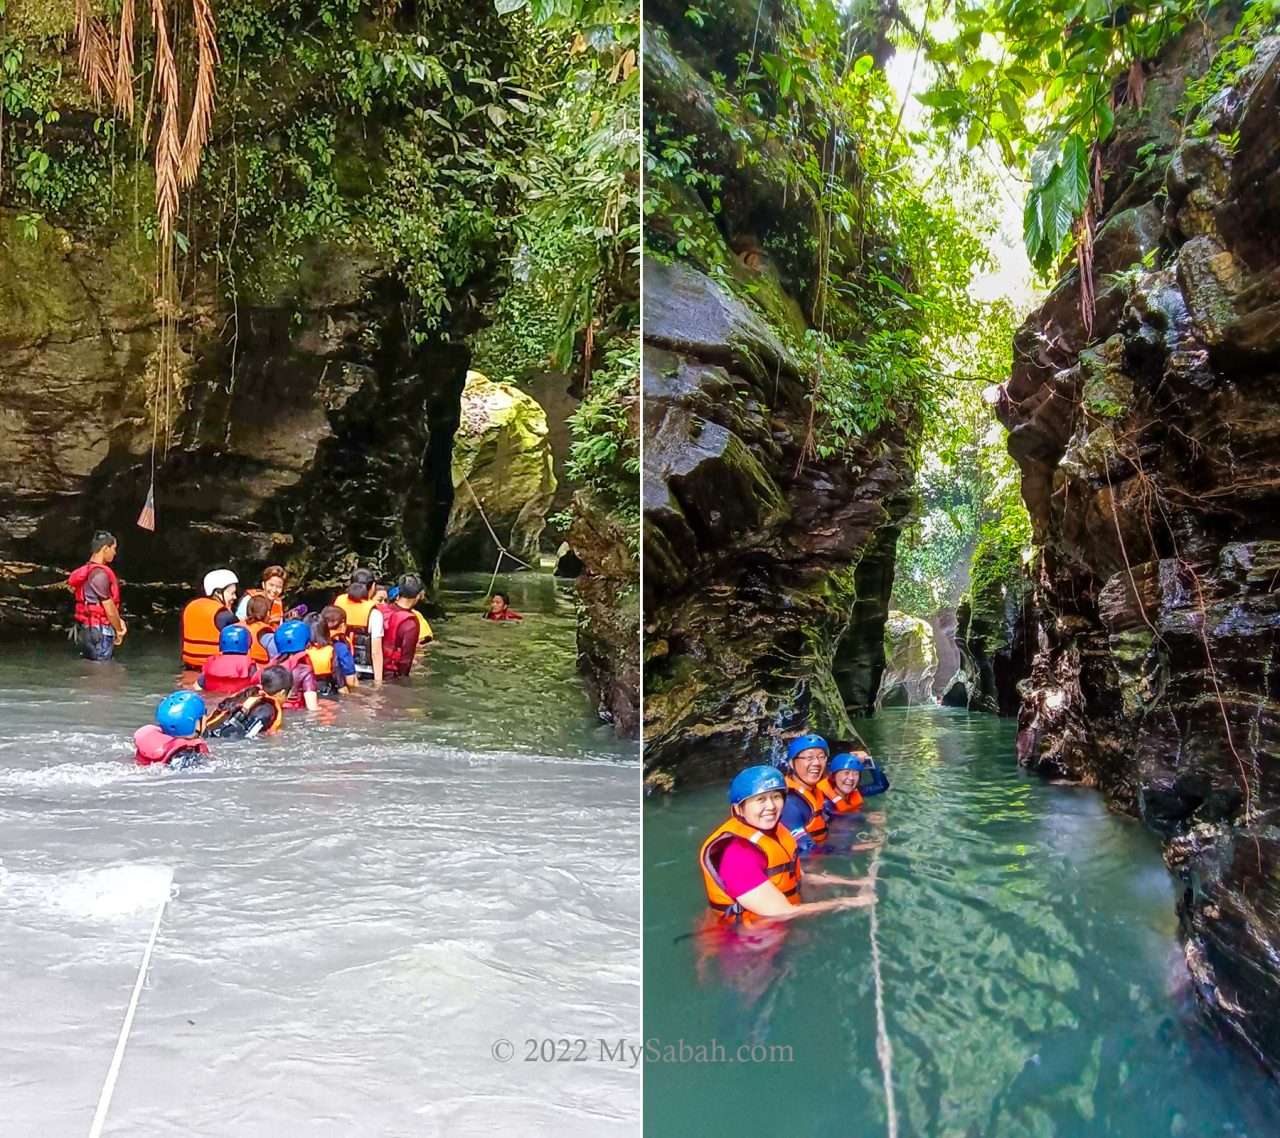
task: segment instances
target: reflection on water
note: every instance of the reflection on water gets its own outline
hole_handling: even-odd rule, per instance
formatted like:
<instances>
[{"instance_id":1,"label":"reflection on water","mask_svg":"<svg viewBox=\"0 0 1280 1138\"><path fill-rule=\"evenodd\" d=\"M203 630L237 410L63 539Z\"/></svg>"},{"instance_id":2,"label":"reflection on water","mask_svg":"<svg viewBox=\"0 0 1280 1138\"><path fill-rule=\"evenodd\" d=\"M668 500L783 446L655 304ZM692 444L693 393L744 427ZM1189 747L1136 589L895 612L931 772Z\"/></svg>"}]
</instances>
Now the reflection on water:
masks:
<instances>
[{"instance_id":1,"label":"reflection on water","mask_svg":"<svg viewBox=\"0 0 1280 1138\"><path fill-rule=\"evenodd\" d=\"M1056 1138L1274 1134L1280 1131L1280 1096L1246 1059L1226 1048L1201 1027L1181 987L1171 885L1154 838L1135 823L1109 814L1096 792L1047 785L1013 766L1013 723L944 708L886 713L859 726L895 781L884 801L889 835L879 869L879 932L900 1135L924 1138ZM645 1075L646 1125L658 1134L695 1122L706 1135L788 1132L868 1136L888 1133L877 1053L868 915L855 911L796 921L762 945L746 945L735 933L688 936L703 923L704 900L695 861L699 842L725 814L724 786L649 802L645 809L645 1031L647 1037L699 1039L792 1045L792 1063L648 1064ZM861 874L871 854L825 861L832 873Z\"/></svg>"},{"instance_id":2,"label":"reflection on water","mask_svg":"<svg viewBox=\"0 0 1280 1138\"><path fill-rule=\"evenodd\" d=\"M409 684L368 691L315 717L292 713L281 736L248 744L217 743L208 769L179 773L134 767L129 739L178 680L174 642L130 637L115 665L82 663L58 640L5 646L0 662L0 1039L0 1134L87 1134L150 928L172 871L174 899L169 903L108 1118L107 1135L437 1135L562 1134L639 1133L639 1075L624 1064L499 1064L490 1053L494 1040L539 1034L636 1038L639 1031L638 771L635 746L615 742L590 712L576 678L572 599L545 577L511 579L512 603L531 617L520 625L484 623L475 581L444 597L450 616L432 621L439 640Z\"/></svg>"}]
</instances>

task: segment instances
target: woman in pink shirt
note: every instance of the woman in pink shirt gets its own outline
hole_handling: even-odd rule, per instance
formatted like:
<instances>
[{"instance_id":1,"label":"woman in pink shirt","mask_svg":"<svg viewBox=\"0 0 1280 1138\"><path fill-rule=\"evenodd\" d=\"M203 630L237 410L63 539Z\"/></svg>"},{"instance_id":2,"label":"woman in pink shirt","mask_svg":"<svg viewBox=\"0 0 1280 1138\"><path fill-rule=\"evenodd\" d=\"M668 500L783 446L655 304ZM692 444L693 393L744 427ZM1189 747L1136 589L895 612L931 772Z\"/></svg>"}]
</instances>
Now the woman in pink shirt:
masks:
<instances>
[{"instance_id":1,"label":"woman in pink shirt","mask_svg":"<svg viewBox=\"0 0 1280 1138\"><path fill-rule=\"evenodd\" d=\"M709 903L726 920L735 922L765 917L776 919L846 908L862 907L874 904L874 894L863 891L868 882L809 871L802 876L810 883L858 886L859 893L817 902L801 902L801 872L794 836L779 824L787 787L781 772L769 765L749 767L734 778L729 791L731 815L703 844L699 858Z\"/></svg>"}]
</instances>

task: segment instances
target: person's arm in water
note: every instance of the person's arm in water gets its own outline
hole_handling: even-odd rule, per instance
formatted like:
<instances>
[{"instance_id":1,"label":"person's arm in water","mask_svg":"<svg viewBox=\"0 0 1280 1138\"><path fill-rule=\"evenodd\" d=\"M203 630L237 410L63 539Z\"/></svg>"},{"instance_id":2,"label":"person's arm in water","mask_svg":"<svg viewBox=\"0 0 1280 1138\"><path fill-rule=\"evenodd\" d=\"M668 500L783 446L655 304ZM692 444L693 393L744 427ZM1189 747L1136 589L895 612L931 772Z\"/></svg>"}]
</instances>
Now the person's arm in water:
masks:
<instances>
[{"instance_id":1,"label":"person's arm in water","mask_svg":"<svg viewBox=\"0 0 1280 1138\"><path fill-rule=\"evenodd\" d=\"M873 888L874 884L869 877L859 878L850 878L818 871L806 871L804 877L805 881L815 884L828 885L849 886L861 888Z\"/></svg>"},{"instance_id":2,"label":"person's arm in water","mask_svg":"<svg viewBox=\"0 0 1280 1138\"><path fill-rule=\"evenodd\" d=\"M319 707L319 701L317 691L317 685L314 673L310 665L306 663L301 663L294 670L294 685L300 691L305 708L310 711L316 711Z\"/></svg>"},{"instance_id":3,"label":"person's arm in water","mask_svg":"<svg viewBox=\"0 0 1280 1138\"><path fill-rule=\"evenodd\" d=\"M821 901L803 902L798 905L792 905L784 894L771 881L767 881L736 898L743 907L755 915L775 919L787 919L844 909L868 907L875 903L875 895L862 892L855 894Z\"/></svg>"},{"instance_id":4,"label":"person's arm in water","mask_svg":"<svg viewBox=\"0 0 1280 1138\"><path fill-rule=\"evenodd\" d=\"M267 729L275 715L275 709L268 703L259 703L249 711L243 737L246 739L253 738Z\"/></svg>"},{"instance_id":5,"label":"person's arm in water","mask_svg":"<svg viewBox=\"0 0 1280 1138\"><path fill-rule=\"evenodd\" d=\"M374 683L374 687L379 687L383 684L384 668L383 643L381 637L370 638L370 652Z\"/></svg>"},{"instance_id":6,"label":"person's arm in water","mask_svg":"<svg viewBox=\"0 0 1280 1138\"><path fill-rule=\"evenodd\" d=\"M335 661L335 671L343 686L349 691L355 689L358 685L354 661L351 651L347 644L340 639L334 641Z\"/></svg>"}]
</instances>

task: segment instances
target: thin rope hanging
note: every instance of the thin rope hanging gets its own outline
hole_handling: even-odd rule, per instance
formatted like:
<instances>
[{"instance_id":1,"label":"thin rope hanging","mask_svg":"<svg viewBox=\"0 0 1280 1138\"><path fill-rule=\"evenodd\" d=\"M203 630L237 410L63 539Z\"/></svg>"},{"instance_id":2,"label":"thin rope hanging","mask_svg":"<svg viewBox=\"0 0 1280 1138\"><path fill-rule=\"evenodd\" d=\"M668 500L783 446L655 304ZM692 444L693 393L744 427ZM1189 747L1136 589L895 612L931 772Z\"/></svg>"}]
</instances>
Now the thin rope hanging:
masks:
<instances>
[{"instance_id":1,"label":"thin rope hanging","mask_svg":"<svg viewBox=\"0 0 1280 1138\"><path fill-rule=\"evenodd\" d=\"M492 596L494 585L504 557L509 559L529 570L536 571L534 567L513 554L506 548L490 523L478 498L466 475L463 475L463 482L466 486L479 514L498 550L498 555L488 588L486 597Z\"/></svg>"}]
</instances>

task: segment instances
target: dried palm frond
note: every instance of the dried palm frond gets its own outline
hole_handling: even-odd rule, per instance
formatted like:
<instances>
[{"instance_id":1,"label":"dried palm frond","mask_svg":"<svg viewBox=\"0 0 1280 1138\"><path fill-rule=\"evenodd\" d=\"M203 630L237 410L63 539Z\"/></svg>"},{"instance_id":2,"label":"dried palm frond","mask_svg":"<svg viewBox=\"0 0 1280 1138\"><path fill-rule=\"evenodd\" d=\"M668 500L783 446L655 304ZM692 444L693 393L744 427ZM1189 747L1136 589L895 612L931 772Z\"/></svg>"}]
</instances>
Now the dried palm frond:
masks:
<instances>
[{"instance_id":1,"label":"dried palm frond","mask_svg":"<svg viewBox=\"0 0 1280 1138\"><path fill-rule=\"evenodd\" d=\"M99 104L103 96L111 94L113 69L112 60L114 53L110 32L103 21L93 11L92 0L77 0L75 15L79 65L95 104Z\"/></svg>"},{"instance_id":2,"label":"dried palm frond","mask_svg":"<svg viewBox=\"0 0 1280 1138\"><path fill-rule=\"evenodd\" d=\"M156 79L160 108L160 128L157 136L155 159L157 213L162 244L171 242L179 204L179 172L181 165L181 148L178 123L180 100L177 68L167 23L166 0L152 0L152 20L156 38Z\"/></svg>"},{"instance_id":3,"label":"dried palm frond","mask_svg":"<svg viewBox=\"0 0 1280 1138\"><path fill-rule=\"evenodd\" d=\"M135 107L133 80L135 17L135 0L123 0L120 18L119 38L114 81L114 100L116 106L128 121L133 122Z\"/></svg>"},{"instance_id":4,"label":"dried palm frond","mask_svg":"<svg viewBox=\"0 0 1280 1138\"><path fill-rule=\"evenodd\" d=\"M192 0L197 53L197 73L191 114L181 152L181 163L178 174L180 184L185 187L193 183L198 171L203 148L210 134L215 98L215 69L220 59L215 36L215 23L209 0Z\"/></svg>"}]
</instances>

